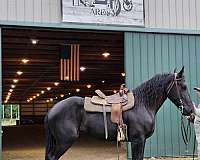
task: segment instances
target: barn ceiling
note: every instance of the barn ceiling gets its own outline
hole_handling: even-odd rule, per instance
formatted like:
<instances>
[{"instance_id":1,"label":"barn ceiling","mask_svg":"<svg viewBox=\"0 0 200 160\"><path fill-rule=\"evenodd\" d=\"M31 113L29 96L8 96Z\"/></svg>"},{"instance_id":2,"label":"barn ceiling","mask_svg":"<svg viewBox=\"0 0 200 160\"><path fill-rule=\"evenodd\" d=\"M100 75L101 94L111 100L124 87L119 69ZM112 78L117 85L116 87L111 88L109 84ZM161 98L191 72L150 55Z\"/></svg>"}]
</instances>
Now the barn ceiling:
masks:
<instances>
[{"instance_id":1,"label":"barn ceiling","mask_svg":"<svg viewBox=\"0 0 200 160\"><path fill-rule=\"evenodd\" d=\"M117 32L91 31L83 30L85 31L75 30L56 30L16 29L2 29L2 44L3 48L2 52L3 68L3 101L5 101L14 79L20 80L14 85L16 85L7 103L27 103L27 99L36 96L34 100L35 103L43 103L51 98L59 100L73 95L85 96L89 96L93 95L95 89L100 89L107 94L112 94L113 90L117 90L119 88L120 84L124 82L124 77L120 74L124 72L124 58L123 37L123 33ZM80 81L76 82L60 81L60 59L59 61L60 47L63 44L80 44L80 66L86 67L85 71L80 73ZM102 56L102 52L109 52L111 55L107 58ZM22 63L23 57L30 61L26 64ZM30 39L37 39L38 43L34 45ZM16 74L17 70L24 73L20 76ZM54 82L59 82L59 86L55 86ZM47 87L51 87L51 91L47 91ZM85 87L90 84L92 88ZM76 89L80 89L80 92L76 92ZM41 94L42 90L44 90L45 94ZM63 93L64 97L59 96ZM40 96L36 97L39 92Z\"/></svg>"}]
</instances>

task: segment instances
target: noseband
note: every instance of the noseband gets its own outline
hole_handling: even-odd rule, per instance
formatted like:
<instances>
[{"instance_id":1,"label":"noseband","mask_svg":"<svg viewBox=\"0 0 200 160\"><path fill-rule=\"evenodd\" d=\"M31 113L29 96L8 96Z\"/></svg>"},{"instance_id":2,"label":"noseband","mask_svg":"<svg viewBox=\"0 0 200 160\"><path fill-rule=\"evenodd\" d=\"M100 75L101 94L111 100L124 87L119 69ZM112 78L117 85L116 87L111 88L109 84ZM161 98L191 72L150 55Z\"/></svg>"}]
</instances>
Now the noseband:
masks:
<instances>
[{"instance_id":1,"label":"noseband","mask_svg":"<svg viewBox=\"0 0 200 160\"><path fill-rule=\"evenodd\" d=\"M177 82L182 80L182 78L177 78L177 73L174 73L174 77L172 81L167 88L167 96L175 84L176 88L176 89L178 96L179 101L181 105L179 106L178 107L182 114L183 114L183 110L184 108L182 99L180 95L180 93L177 86L178 86Z\"/></svg>"}]
</instances>

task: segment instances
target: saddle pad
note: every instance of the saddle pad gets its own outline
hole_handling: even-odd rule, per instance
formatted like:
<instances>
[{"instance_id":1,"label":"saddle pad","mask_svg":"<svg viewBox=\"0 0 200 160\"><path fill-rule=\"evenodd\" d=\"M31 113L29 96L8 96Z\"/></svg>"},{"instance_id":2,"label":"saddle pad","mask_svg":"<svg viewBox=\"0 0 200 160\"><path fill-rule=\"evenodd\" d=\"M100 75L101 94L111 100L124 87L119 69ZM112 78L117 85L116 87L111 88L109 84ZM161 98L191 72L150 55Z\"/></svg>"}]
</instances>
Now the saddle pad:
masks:
<instances>
[{"instance_id":1,"label":"saddle pad","mask_svg":"<svg viewBox=\"0 0 200 160\"><path fill-rule=\"evenodd\" d=\"M91 102L91 97L85 97L84 106L85 110L89 112L103 112L103 105L101 104L95 104ZM128 93L128 104L123 106L122 110L125 111L131 109L134 105L134 97L132 92ZM105 107L106 111L107 112L111 112L111 106L109 103L107 106L107 103Z\"/></svg>"}]
</instances>

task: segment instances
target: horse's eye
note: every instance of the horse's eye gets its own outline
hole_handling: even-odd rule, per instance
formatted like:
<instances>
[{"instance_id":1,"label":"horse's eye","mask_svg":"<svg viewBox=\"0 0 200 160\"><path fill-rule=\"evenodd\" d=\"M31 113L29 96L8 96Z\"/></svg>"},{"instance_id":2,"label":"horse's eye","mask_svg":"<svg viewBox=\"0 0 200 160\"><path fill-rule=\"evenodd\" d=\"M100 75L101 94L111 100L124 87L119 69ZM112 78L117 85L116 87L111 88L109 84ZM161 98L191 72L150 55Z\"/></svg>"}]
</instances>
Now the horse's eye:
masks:
<instances>
[{"instance_id":1,"label":"horse's eye","mask_svg":"<svg viewBox=\"0 0 200 160\"><path fill-rule=\"evenodd\" d=\"M187 89L186 85L182 85L181 87L184 91L185 90Z\"/></svg>"}]
</instances>

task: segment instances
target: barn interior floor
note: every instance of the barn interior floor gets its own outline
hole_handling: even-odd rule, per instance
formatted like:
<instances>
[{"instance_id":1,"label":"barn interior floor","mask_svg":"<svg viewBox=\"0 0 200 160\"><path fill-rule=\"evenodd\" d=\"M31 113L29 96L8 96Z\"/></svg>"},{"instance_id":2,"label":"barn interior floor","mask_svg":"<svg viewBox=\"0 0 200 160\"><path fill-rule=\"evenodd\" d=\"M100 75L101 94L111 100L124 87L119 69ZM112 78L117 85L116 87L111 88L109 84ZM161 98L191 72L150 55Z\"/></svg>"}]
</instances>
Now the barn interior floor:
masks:
<instances>
[{"instance_id":1,"label":"barn interior floor","mask_svg":"<svg viewBox=\"0 0 200 160\"><path fill-rule=\"evenodd\" d=\"M42 125L23 125L25 126L3 127L3 160L44 160L44 131ZM63 155L60 160L87 160L91 159L100 160L117 160L116 142L112 142L104 141L93 138L86 135L81 135L79 140L68 150L68 152ZM152 160L156 159L157 160L192 160L192 158L174 158L171 157L167 158L147 158ZM126 149L125 145L120 148L120 160L126 160Z\"/></svg>"},{"instance_id":2,"label":"barn interior floor","mask_svg":"<svg viewBox=\"0 0 200 160\"><path fill-rule=\"evenodd\" d=\"M43 126L41 125L34 125L30 126L21 126L9 127L3 128L3 159L6 160L44 160L44 135ZM79 140L69 149L67 153L65 153L61 160L69 159L70 160L86 160L90 159L101 160L112 160L117 159L117 155L116 144L115 142L108 142L100 140L90 137L86 135L81 135ZM120 155L121 159L125 159L126 155L125 147L120 148Z\"/></svg>"}]
</instances>

